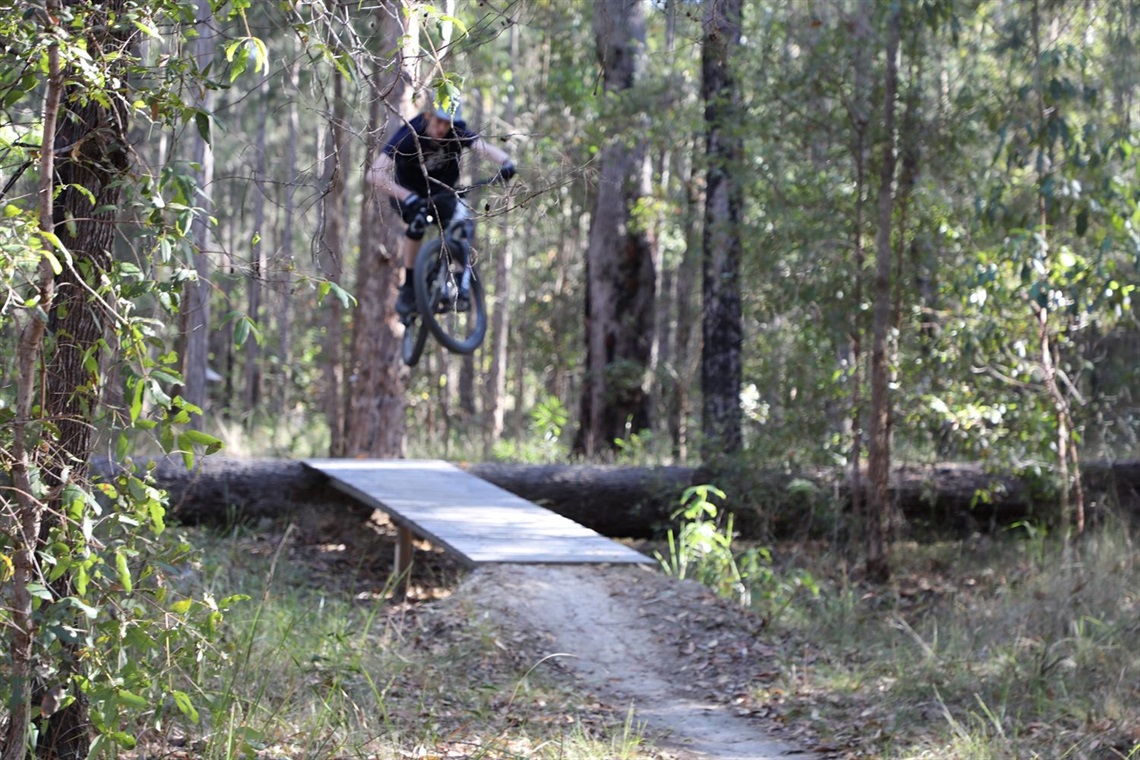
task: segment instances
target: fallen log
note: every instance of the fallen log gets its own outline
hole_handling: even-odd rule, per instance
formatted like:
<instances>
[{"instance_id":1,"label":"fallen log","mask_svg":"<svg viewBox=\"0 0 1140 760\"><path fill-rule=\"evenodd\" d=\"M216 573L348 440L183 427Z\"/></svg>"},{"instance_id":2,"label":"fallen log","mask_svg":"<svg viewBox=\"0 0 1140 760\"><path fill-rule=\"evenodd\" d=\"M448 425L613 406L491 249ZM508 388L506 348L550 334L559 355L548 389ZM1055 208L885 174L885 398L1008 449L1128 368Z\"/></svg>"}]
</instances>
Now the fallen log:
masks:
<instances>
[{"instance_id":1,"label":"fallen log","mask_svg":"<svg viewBox=\"0 0 1140 760\"><path fill-rule=\"evenodd\" d=\"M663 534L686 489L693 484L713 483L729 495L725 506L735 514L737 531L746 538L825 536L845 532L852 521L850 483L845 471L831 470L791 473L774 470L721 471L679 467L480 463L463 466L473 474L607 536L641 538ZM173 518L186 523L226 524L291 519L293 512L320 510L331 520L369 518L371 510L330 486L325 477L295 460L206 457L190 472L178 460L160 460L153 469L154 482L169 493ZM953 535L992 531L1022 520L1057 521L1057 497L1043 480L991 472L976 463L897 467L892 473L890 490L897 526L920 534ZM1087 517L1090 524L1117 513L1140 517L1140 462L1086 464L1082 469ZM109 473L113 465L106 461L93 463L95 471Z\"/></svg>"}]
</instances>

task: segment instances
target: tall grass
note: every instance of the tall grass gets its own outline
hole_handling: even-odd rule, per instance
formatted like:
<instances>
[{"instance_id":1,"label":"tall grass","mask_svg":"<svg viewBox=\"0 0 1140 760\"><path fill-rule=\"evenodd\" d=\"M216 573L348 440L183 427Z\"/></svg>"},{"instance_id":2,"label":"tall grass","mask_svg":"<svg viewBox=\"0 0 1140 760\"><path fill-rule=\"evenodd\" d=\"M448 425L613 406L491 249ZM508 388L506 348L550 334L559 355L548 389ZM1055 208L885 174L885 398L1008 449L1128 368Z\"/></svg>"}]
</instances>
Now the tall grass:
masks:
<instances>
[{"instance_id":1,"label":"tall grass","mask_svg":"<svg viewBox=\"0 0 1140 760\"><path fill-rule=\"evenodd\" d=\"M808 716L820 734L883 758L1140 758L1140 561L1126 530L1104 530L1086 539L1072 558L1060 543L1040 534L960 544L895 546L896 580L889 588L857 584L843 573L844 561L826 552L801 560L821 582L822 592L779 620L774 632L791 637L797 643L787 649L782 688L793 694L793 712Z\"/></svg>"}]
</instances>

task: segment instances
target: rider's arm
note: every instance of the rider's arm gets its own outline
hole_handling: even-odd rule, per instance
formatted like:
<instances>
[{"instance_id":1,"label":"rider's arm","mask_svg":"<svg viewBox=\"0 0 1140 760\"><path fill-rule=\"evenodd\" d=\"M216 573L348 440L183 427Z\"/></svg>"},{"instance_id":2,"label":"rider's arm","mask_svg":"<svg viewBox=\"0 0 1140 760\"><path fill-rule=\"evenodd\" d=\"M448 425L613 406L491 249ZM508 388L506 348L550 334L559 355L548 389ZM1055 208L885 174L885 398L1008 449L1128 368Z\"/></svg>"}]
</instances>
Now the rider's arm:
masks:
<instances>
[{"instance_id":1,"label":"rider's arm","mask_svg":"<svg viewBox=\"0 0 1140 760\"><path fill-rule=\"evenodd\" d=\"M377 190L399 201L404 201L408 196L414 194L410 190L398 184L395 178L395 160L385 152L380 152L367 173L367 181Z\"/></svg>"},{"instance_id":2,"label":"rider's arm","mask_svg":"<svg viewBox=\"0 0 1140 760\"><path fill-rule=\"evenodd\" d=\"M470 147L472 151L485 157L499 165L502 165L510 160L509 155L499 148L489 143L480 137L473 142Z\"/></svg>"}]
</instances>

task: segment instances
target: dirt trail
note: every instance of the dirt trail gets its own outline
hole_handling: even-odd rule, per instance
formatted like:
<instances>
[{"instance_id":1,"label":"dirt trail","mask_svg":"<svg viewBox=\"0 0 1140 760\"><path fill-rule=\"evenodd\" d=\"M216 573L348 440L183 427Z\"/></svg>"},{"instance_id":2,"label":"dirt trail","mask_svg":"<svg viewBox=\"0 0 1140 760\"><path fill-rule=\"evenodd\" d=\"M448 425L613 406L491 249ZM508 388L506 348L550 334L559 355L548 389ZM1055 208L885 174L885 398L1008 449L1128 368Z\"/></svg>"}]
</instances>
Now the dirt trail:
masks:
<instances>
[{"instance_id":1,"label":"dirt trail","mask_svg":"<svg viewBox=\"0 0 1140 760\"><path fill-rule=\"evenodd\" d=\"M676 581L646 568L618 566L499 565L480 568L464 580L456 594L503 625L537 633L548 642L551 659L580 679L585 688L616 704L632 706L635 723L648 727L656 742L680 758L706 758L710 760L775 760L789 757L810 758L814 755L771 736L759 709L748 704L747 686L753 672L765 667L764 659L770 652L753 623L694 583Z\"/></svg>"}]
</instances>

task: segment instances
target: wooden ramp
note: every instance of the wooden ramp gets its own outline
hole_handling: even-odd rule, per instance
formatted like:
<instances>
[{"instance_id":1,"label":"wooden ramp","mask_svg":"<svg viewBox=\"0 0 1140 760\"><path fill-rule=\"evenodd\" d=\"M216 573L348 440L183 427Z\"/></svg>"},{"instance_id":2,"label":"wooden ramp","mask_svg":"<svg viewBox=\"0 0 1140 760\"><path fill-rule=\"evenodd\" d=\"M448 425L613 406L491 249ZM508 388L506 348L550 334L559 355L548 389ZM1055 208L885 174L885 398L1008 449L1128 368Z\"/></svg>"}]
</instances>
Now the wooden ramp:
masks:
<instances>
[{"instance_id":1,"label":"wooden ramp","mask_svg":"<svg viewBox=\"0 0 1140 760\"><path fill-rule=\"evenodd\" d=\"M399 530L396 564L398 574L406 573L411 561L412 535L418 535L445 549L470 566L501 563L557 563L568 564L609 563L653 563L650 558L443 461L427 460L383 460L313 459L303 463L327 475L336 488L390 515Z\"/></svg>"}]
</instances>

